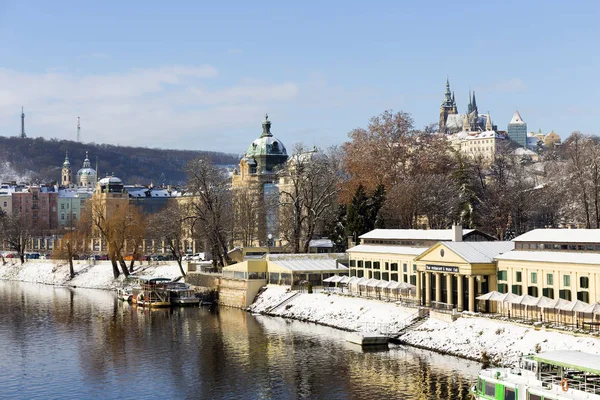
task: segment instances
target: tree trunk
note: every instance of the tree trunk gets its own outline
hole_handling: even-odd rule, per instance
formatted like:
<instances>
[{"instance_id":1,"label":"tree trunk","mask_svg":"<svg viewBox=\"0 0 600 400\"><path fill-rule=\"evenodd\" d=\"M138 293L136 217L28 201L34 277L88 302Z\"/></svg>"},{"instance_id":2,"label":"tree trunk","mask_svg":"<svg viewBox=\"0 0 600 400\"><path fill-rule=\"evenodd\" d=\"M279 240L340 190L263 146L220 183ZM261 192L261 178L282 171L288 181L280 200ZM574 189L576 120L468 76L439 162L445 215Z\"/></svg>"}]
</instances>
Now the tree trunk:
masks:
<instances>
[{"instance_id":1,"label":"tree trunk","mask_svg":"<svg viewBox=\"0 0 600 400\"><path fill-rule=\"evenodd\" d=\"M3 265L6 265L6 261L4 255L1 255Z\"/></svg>"},{"instance_id":2,"label":"tree trunk","mask_svg":"<svg viewBox=\"0 0 600 400\"><path fill-rule=\"evenodd\" d=\"M69 259L69 267L70 279L73 279L75 275L74 271L73 262L73 256L72 247L70 242L67 242L67 252Z\"/></svg>"},{"instance_id":3,"label":"tree trunk","mask_svg":"<svg viewBox=\"0 0 600 400\"><path fill-rule=\"evenodd\" d=\"M119 263L121 267L122 271L126 278L129 274L129 271L127 267L126 263L123 258L122 255L119 255Z\"/></svg>"},{"instance_id":4,"label":"tree trunk","mask_svg":"<svg viewBox=\"0 0 600 400\"><path fill-rule=\"evenodd\" d=\"M132 259L129 266L129 272L133 272L133 269L135 261L135 256L136 255L132 256Z\"/></svg>"},{"instance_id":5,"label":"tree trunk","mask_svg":"<svg viewBox=\"0 0 600 400\"><path fill-rule=\"evenodd\" d=\"M119 277L120 273L119 268L118 270L117 262L114 256L113 255L110 259L112 266L113 271L113 275L115 279Z\"/></svg>"},{"instance_id":6,"label":"tree trunk","mask_svg":"<svg viewBox=\"0 0 600 400\"><path fill-rule=\"evenodd\" d=\"M179 255L177 253L175 249L171 249L171 252L172 254L175 258L176 259L182 275L184 278L186 275L186 274L182 266L182 257Z\"/></svg>"},{"instance_id":7,"label":"tree trunk","mask_svg":"<svg viewBox=\"0 0 600 400\"><path fill-rule=\"evenodd\" d=\"M25 259L24 254L20 252L19 253L19 257L22 265L23 263L24 265Z\"/></svg>"}]
</instances>

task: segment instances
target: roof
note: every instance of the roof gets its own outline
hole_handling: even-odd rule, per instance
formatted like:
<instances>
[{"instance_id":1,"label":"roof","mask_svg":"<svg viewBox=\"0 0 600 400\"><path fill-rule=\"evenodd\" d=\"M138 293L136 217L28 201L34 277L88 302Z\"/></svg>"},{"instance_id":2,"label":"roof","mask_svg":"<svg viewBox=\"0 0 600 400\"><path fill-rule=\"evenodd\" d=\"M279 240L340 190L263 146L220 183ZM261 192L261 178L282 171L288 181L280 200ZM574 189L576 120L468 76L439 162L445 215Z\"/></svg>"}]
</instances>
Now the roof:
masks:
<instances>
[{"instance_id":1,"label":"roof","mask_svg":"<svg viewBox=\"0 0 600 400\"><path fill-rule=\"evenodd\" d=\"M290 259L272 260L277 264L285 268L289 269L293 271L329 271L331 270L346 271L349 269L341 263L337 263L335 259L317 259L305 258L303 259L299 258L297 259Z\"/></svg>"},{"instance_id":2,"label":"roof","mask_svg":"<svg viewBox=\"0 0 600 400\"><path fill-rule=\"evenodd\" d=\"M113 176L109 176L111 177L107 177L100 179L98 183L102 185L111 184L121 184L123 183L122 180L117 177Z\"/></svg>"},{"instance_id":3,"label":"roof","mask_svg":"<svg viewBox=\"0 0 600 400\"><path fill-rule=\"evenodd\" d=\"M600 229L535 229L519 236L512 240L516 242L540 242L563 243L600 243Z\"/></svg>"},{"instance_id":4,"label":"roof","mask_svg":"<svg viewBox=\"0 0 600 400\"><path fill-rule=\"evenodd\" d=\"M405 255L419 255L427 249L427 247L419 247L399 246L377 245L362 244L353 247L347 250L348 253L357 253L361 252L370 253L400 254Z\"/></svg>"},{"instance_id":5,"label":"roof","mask_svg":"<svg viewBox=\"0 0 600 400\"><path fill-rule=\"evenodd\" d=\"M582 252L545 251L511 251L496 257L497 260L516 261L532 261L554 263L558 263L587 264L600 265L600 253Z\"/></svg>"},{"instance_id":6,"label":"roof","mask_svg":"<svg viewBox=\"0 0 600 400\"><path fill-rule=\"evenodd\" d=\"M518 110L516 110L509 124L515 124L524 125L525 123L522 118Z\"/></svg>"},{"instance_id":7,"label":"roof","mask_svg":"<svg viewBox=\"0 0 600 400\"><path fill-rule=\"evenodd\" d=\"M514 249L514 243L510 241L497 241L493 242L443 242L443 245L451 250L461 257L467 262L472 263L492 263L495 257L499 255L510 251Z\"/></svg>"},{"instance_id":8,"label":"roof","mask_svg":"<svg viewBox=\"0 0 600 400\"><path fill-rule=\"evenodd\" d=\"M574 369L581 371L585 371L600 375L600 355L585 353L577 351L553 351L540 354L533 355L532 358L537 361Z\"/></svg>"},{"instance_id":9,"label":"roof","mask_svg":"<svg viewBox=\"0 0 600 400\"><path fill-rule=\"evenodd\" d=\"M452 229L432 229L428 230L410 229L375 229L358 237L361 239L407 239L430 240L441 241L448 240L452 240L453 236L453 232ZM475 231L474 229L463 229L463 237Z\"/></svg>"},{"instance_id":10,"label":"roof","mask_svg":"<svg viewBox=\"0 0 600 400\"><path fill-rule=\"evenodd\" d=\"M311 239L309 243L309 247L328 248L332 248L333 244L332 240L328 239Z\"/></svg>"}]
</instances>

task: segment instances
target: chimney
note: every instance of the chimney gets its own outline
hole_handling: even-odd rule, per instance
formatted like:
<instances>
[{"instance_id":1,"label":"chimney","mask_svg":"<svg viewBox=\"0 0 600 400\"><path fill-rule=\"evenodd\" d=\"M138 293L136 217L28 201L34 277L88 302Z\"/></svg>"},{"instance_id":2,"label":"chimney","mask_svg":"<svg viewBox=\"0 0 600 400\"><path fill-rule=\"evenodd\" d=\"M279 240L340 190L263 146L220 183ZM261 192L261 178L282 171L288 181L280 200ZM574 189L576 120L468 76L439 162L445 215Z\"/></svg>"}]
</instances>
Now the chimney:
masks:
<instances>
[{"instance_id":1,"label":"chimney","mask_svg":"<svg viewBox=\"0 0 600 400\"><path fill-rule=\"evenodd\" d=\"M452 241L457 242L462 242L463 238L463 232L462 225L454 224L452 226Z\"/></svg>"},{"instance_id":2,"label":"chimney","mask_svg":"<svg viewBox=\"0 0 600 400\"><path fill-rule=\"evenodd\" d=\"M353 242L353 238L352 236L348 236L347 241L348 248L351 248L355 246L356 245L354 241Z\"/></svg>"}]
</instances>

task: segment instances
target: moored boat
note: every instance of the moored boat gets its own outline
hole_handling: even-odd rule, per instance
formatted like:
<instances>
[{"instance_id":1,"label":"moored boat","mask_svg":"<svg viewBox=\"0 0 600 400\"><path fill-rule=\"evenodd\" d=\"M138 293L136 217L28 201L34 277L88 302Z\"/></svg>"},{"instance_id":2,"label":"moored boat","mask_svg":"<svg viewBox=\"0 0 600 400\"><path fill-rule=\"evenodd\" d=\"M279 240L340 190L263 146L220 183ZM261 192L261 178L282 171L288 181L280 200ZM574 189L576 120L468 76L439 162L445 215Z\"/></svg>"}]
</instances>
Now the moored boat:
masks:
<instances>
[{"instance_id":1,"label":"moored boat","mask_svg":"<svg viewBox=\"0 0 600 400\"><path fill-rule=\"evenodd\" d=\"M131 286L127 286L127 287L118 288L117 291L117 295L118 299L123 300L121 301L132 302L133 290Z\"/></svg>"},{"instance_id":2,"label":"moored boat","mask_svg":"<svg viewBox=\"0 0 600 400\"><path fill-rule=\"evenodd\" d=\"M138 286L132 288L132 302L140 306L149 307L169 307L171 304L166 289L166 283L171 281L169 278L153 277L136 277L138 284Z\"/></svg>"},{"instance_id":3,"label":"moored boat","mask_svg":"<svg viewBox=\"0 0 600 400\"><path fill-rule=\"evenodd\" d=\"M165 285L169 300L172 305L177 305L181 306L188 305L199 305L200 299L196 297L194 291L189 284L177 282L172 282Z\"/></svg>"},{"instance_id":4,"label":"moored boat","mask_svg":"<svg viewBox=\"0 0 600 400\"><path fill-rule=\"evenodd\" d=\"M482 370L477 377L477 381L470 391L476 399L499 400L600 400L600 356L576 351L554 351L537 354L522 356L518 366L511 368L490 368Z\"/></svg>"}]
</instances>

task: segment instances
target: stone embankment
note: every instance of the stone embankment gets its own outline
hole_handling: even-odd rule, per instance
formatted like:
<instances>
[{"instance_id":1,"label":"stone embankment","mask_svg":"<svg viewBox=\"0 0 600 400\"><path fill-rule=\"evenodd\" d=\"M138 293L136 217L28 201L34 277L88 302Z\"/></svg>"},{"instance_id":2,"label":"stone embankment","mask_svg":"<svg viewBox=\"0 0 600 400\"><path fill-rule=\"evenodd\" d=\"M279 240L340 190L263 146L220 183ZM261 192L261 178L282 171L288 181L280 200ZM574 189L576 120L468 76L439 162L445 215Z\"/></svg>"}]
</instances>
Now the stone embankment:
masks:
<instances>
[{"instance_id":1,"label":"stone embankment","mask_svg":"<svg viewBox=\"0 0 600 400\"><path fill-rule=\"evenodd\" d=\"M506 365L513 365L522 354L556 350L577 350L600 355L600 338L587 335L579 335L567 332L557 332L531 326L466 314L455 321L442 321L432 317L418 326L403 333L401 339L403 343L414 346L474 360L481 360L484 354L495 364ZM401 327L416 316L417 309L403 307L397 304L342 295L321 293L296 295L290 298L291 294L281 287L269 287L256 298L249 311L312 322L352 331L384 329L389 332Z\"/></svg>"}]
</instances>

